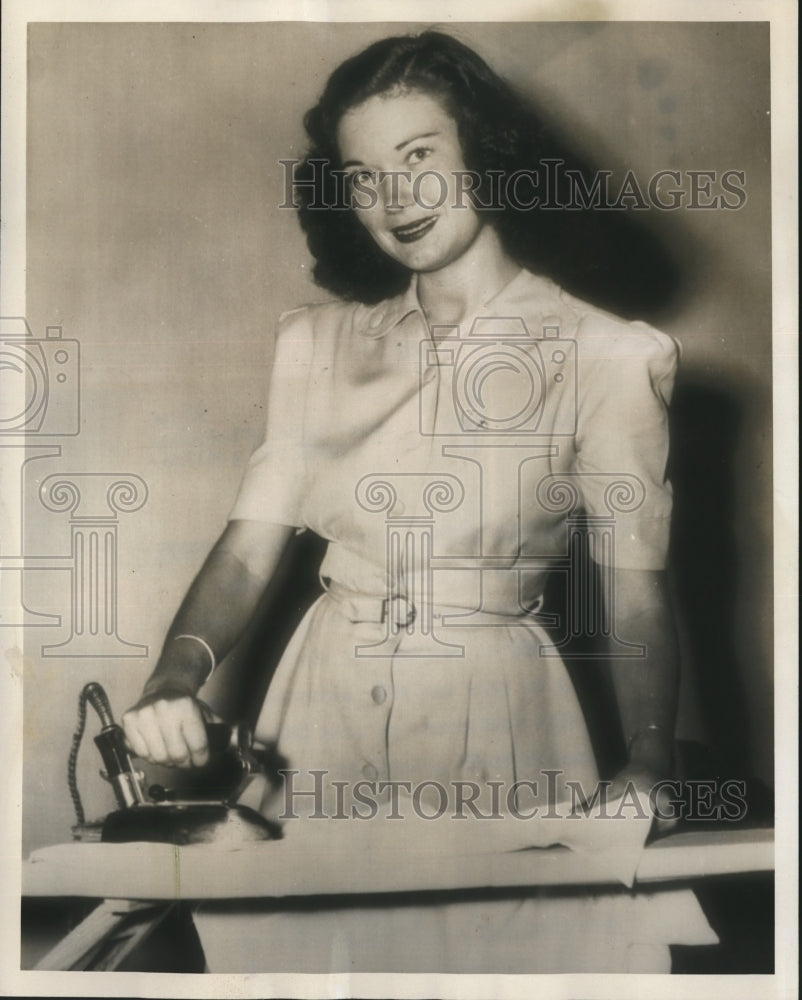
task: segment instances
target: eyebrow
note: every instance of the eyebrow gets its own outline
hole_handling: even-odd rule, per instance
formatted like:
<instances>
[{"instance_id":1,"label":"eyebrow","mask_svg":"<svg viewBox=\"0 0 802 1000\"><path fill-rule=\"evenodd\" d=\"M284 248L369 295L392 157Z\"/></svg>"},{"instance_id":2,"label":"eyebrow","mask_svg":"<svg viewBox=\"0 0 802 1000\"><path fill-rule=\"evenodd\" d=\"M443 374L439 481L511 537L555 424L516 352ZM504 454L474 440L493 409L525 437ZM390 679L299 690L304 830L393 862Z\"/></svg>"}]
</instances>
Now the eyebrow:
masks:
<instances>
[{"instance_id":1,"label":"eyebrow","mask_svg":"<svg viewBox=\"0 0 802 1000\"><path fill-rule=\"evenodd\" d=\"M406 146L418 140L434 137L440 134L439 131L431 131L426 133L415 135L401 142L394 147L395 151L400 151ZM343 163L343 168L362 165L362 161L350 160Z\"/></svg>"},{"instance_id":2,"label":"eyebrow","mask_svg":"<svg viewBox=\"0 0 802 1000\"><path fill-rule=\"evenodd\" d=\"M407 145L415 141L432 137L439 135L439 131L431 131L426 133L420 134L403 141L395 146L395 150L399 151Z\"/></svg>"}]
</instances>

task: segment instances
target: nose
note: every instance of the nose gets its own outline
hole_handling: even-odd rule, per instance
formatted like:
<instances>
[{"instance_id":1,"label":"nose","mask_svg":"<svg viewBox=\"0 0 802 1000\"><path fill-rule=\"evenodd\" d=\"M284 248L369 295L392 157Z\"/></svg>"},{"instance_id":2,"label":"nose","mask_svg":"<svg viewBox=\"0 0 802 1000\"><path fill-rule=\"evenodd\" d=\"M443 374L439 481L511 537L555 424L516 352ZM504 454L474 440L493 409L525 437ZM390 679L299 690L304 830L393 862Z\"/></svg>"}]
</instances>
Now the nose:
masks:
<instances>
[{"instance_id":1,"label":"nose","mask_svg":"<svg viewBox=\"0 0 802 1000\"><path fill-rule=\"evenodd\" d=\"M379 186L380 196L385 212L396 213L401 212L412 204L413 200L411 175L411 171L388 171L381 174Z\"/></svg>"}]
</instances>

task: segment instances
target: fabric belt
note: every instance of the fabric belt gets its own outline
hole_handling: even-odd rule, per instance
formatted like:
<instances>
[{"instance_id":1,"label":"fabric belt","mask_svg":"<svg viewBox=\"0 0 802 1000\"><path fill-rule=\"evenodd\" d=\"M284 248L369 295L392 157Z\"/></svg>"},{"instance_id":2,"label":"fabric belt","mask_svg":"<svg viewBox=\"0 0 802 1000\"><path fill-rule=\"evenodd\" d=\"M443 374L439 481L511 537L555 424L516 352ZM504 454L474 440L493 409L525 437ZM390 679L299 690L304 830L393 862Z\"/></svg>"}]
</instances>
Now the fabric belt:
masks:
<instances>
[{"instance_id":1,"label":"fabric belt","mask_svg":"<svg viewBox=\"0 0 802 1000\"><path fill-rule=\"evenodd\" d=\"M327 594L340 605L341 609L351 622L356 623L368 622L375 623L383 623L388 622L399 627L410 627L417 616L417 609L412 601L402 595L395 595L382 598L363 594L349 589L329 578L323 577L322 582Z\"/></svg>"},{"instance_id":2,"label":"fabric belt","mask_svg":"<svg viewBox=\"0 0 802 1000\"><path fill-rule=\"evenodd\" d=\"M327 577L321 577L321 581L326 592L341 608L343 612L352 623L389 623L401 628L409 628L418 616L418 609L412 600L404 595L394 595L383 598L363 594L352 590ZM436 604L431 606L432 617L437 619L447 615L465 615L476 609ZM539 612L544 604L541 595L530 610L517 615L498 613L499 618L526 618Z\"/></svg>"}]
</instances>

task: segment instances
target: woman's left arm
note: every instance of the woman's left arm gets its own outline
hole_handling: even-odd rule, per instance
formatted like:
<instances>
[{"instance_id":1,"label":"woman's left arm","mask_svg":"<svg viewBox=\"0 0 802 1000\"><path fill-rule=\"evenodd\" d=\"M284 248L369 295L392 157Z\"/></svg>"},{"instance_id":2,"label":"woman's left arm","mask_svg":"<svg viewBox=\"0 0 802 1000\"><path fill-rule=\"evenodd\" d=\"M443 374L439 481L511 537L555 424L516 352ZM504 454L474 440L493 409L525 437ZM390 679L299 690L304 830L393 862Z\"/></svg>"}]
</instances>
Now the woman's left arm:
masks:
<instances>
[{"instance_id":1,"label":"woman's left arm","mask_svg":"<svg viewBox=\"0 0 802 1000\"><path fill-rule=\"evenodd\" d=\"M591 516L609 517L615 500L616 532L612 566L614 582L613 607L607 608L619 639L644 646L644 656L612 659L612 675L629 761L613 783L612 792L625 791L627 779L647 794L658 780L672 777L674 733L678 696L679 663L678 644L666 573L672 494L665 477L669 450L668 407L680 353L674 340L643 324L627 324L589 312L578 328L577 341L580 346L578 414L575 467L586 512ZM621 499L610 486L621 479Z\"/></svg>"},{"instance_id":2,"label":"woman's left arm","mask_svg":"<svg viewBox=\"0 0 802 1000\"><path fill-rule=\"evenodd\" d=\"M612 661L612 678L628 752L628 762L615 780L612 791L623 791L627 781L632 781L640 791L649 792L656 782L672 776L675 726L678 696L679 666L678 642L665 571L615 569L615 630L620 639L644 645L644 658L617 658Z\"/></svg>"}]
</instances>

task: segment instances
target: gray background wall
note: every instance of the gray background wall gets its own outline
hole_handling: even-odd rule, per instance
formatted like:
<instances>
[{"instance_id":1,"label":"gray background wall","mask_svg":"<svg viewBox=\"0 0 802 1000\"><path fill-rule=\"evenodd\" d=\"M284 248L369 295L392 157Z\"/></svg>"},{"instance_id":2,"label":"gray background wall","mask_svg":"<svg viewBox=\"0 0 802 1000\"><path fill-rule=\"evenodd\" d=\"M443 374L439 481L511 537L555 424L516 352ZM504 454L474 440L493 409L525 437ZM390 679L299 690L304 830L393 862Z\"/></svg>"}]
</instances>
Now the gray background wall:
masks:
<instances>
[{"instance_id":1,"label":"gray background wall","mask_svg":"<svg viewBox=\"0 0 802 1000\"><path fill-rule=\"evenodd\" d=\"M62 440L62 457L31 462L25 484L27 554L53 555L69 552L68 517L41 509L37 484L52 472L135 473L146 481L150 496L141 511L119 517L119 632L124 639L149 646L148 659L43 658L40 646L68 637L68 573L27 573L25 595L28 607L63 615L62 628L28 628L25 649L24 850L67 839L72 813L64 775L79 689L92 678L106 685L118 714L136 698L183 592L226 519L244 463L261 435L275 316L295 304L327 297L308 278L311 264L293 213L276 208L284 197L278 159L302 155L301 118L336 63L374 39L415 25L287 24L33 24L29 36L27 316L37 336L51 323L82 343L82 422L80 436ZM663 244L678 274L673 294L644 315L680 340L685 354L677 392L678 586L686 664L682 732L711 739L736 768L772 781L771 355L768 28L758 24L467 24L448 27L536 100L568 141L594 165L647 179L659 169L745 171L748 200L742 210L641 212L643 226ZM80 781L90 816L108 812L112 800L97 776L99 762L89 742L80 760ZM239 674L234 666L210 684L210 700L222 704Z\"/></svg>"}]
</instances>

